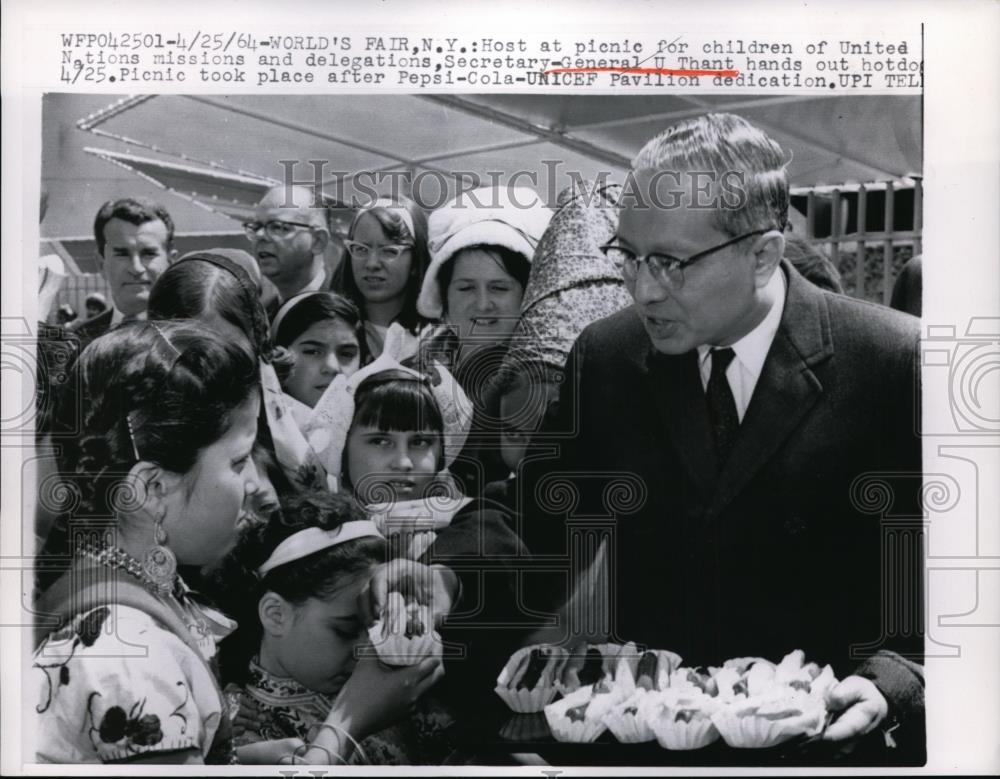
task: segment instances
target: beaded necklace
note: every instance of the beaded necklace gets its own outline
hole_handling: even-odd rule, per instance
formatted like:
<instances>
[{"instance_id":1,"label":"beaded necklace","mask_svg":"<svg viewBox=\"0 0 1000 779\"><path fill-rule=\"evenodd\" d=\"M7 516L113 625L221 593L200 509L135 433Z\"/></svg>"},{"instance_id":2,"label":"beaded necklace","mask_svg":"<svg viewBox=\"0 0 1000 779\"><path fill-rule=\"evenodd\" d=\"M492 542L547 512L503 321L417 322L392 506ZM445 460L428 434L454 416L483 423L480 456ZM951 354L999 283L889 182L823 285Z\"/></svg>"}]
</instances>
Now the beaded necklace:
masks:
<instances>
[{"instance_id":1,"label":"beaded necklace","mask_svg":"<svg viewBox=\"0 0 1000 779\"><path fill-rule=\"evenodd\" d=\"M122 571L141 582L151 594L161 600L165 599L156 584L145 572L141 563L122 549L114 546L100 546L90 542L83 542L77 546L77 553L107 568ZM206 620L197 614L197 606L192 603L188 596L189 590L179 576L175 576L172 588L168 596L191 632L200 642L209 637L211 632Z\"/></svg>"}]
</instances>

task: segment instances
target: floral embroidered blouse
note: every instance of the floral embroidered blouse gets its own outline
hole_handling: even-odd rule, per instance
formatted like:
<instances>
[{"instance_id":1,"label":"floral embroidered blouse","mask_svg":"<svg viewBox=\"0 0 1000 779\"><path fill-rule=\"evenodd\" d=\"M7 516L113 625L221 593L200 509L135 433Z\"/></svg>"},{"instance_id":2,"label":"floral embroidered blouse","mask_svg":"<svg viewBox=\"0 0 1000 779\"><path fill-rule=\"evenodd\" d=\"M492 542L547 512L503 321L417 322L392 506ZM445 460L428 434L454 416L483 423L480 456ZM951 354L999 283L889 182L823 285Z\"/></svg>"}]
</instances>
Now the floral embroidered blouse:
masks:
<instances>
[{"instance_id":1,"label":"floral embroidered blouse","mask_svg":"<svg viewBox=\"0 0 1000 779\"><path fill-rule=\"evenodd\" d=\"M248 681L243 686L229 685L225 691L230 717L245 728L234 737L234 743L238 746L264 741L295 737L308 741L315 735L315 726L324 721L332 706L333 698L307 689L293 679L273 675L260 666L256 659L250 662ZM361 740L360 745L369 761L376 765L440 764L445 762L455 749L448 732L453 723L452 717L426 697L419 702L411 718ZM355 751L351 763L362 762L360 755Z\"/></svg>"},{"instance_id":2,"label":"floral embroidered blouse","mask_svg":"<svg viewBox=\"0 0 1000 779\"><path fill-rule=\"evenodd\" d=\"M198 647L204 657L199 657L178 636L160 626L149 614L128 605L100 606L77 616L67 626L44 639L33 656L32 680L37 686L37 737L36 756L39 762L69 764L114 762L149 754L198 749L206 763L228 762L231 744L222 742L229 723L222 715L222 703L208 663L215 654L215 642L235 625L217 613L210 614L211 634L199 636Z\"/></svg>"}]
</instances>

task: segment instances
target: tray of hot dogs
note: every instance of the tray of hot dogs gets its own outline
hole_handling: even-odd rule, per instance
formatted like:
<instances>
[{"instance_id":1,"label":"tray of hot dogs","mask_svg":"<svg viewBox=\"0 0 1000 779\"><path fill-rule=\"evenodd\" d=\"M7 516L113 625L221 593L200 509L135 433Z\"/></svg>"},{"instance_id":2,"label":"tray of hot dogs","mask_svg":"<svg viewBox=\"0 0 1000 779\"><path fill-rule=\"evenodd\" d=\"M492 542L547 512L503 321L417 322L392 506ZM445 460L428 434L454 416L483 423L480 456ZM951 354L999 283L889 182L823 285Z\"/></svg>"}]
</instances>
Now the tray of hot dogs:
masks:
<instances>
[{"instance_id":1,"label":"tray of hot dogs","mask_svg":"<svg viewBox=\"0 0 1000 779\"><path fill-rule=\"evenodd\" d=\"M513 714L500 731L501 738L516 741L552 741L564 744L608 743L641 744L675 752L725 748L769 750L788 742L801 743L819 736L829 721L825 693L837 680L831 667L807 661L802 650L792 651L776 662L760 657L733 658L714 668L685 666L681 657L667 650L638 650L634 644L593 644L570 651L553 645L535 645L515 652L498 676L495 692Z\"/></svg>"}]
</instances>

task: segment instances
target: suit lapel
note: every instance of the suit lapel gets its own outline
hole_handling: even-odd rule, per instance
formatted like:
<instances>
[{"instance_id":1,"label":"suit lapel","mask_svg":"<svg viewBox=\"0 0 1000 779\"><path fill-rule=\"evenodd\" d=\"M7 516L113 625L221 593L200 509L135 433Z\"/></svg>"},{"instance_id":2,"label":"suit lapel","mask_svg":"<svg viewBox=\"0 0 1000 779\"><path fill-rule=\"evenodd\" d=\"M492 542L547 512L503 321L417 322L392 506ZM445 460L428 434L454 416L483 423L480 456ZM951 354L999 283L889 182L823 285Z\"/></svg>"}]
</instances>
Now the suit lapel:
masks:
<instances>
[{"instance_id":1,"label":"suit lapel","mask_svg":"<svg viewBox=\"0 0 1000 779\"><path fill-rule=\"evenodd\" d=\"M795 429L821 396L823 388L810 367L833 353L826 304L821 293L783 263L788 281L788 290L781 323L769 351L729 459L720 475L710 514L718 515L728 503L734 500Z\"/></svg>"},{"instance_id":2,"label":"suit lapel","mask_svg":"<svg viewBox=\"0 0 1000 779\"><path fill-rule=\"evenodd\" d=\"M677 356L658 354L652 348L646 362L645 391L648 401L655 410L656 417L662 427L662 435L669 440L681 462L703 495L708 496L714 488L716 465L708 421L704 391L699 374L696 350Z\"/></svg>"}]
</instances>

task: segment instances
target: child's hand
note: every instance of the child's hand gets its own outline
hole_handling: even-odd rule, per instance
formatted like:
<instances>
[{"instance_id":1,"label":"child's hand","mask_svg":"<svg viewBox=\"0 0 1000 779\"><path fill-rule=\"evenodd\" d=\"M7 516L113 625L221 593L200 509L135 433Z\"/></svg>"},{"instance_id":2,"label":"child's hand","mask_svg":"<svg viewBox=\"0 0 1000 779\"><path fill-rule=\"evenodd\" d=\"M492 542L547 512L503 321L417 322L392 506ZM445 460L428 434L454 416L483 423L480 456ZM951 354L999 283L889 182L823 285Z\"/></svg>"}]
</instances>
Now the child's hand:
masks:
<instances>
[{"instance_id":1,"label":"child's hand","mask_svg":"<svg viewBox=\"0 0 1000 779\"><path fill-rule=\"evenodd\" d=\"M439 625L452 609L457 595L458 583L457 576L445 566L427 566L412 560L398 558L377 566L371 578L359 596L359 617L366 626L375 622L383 613L390 592L399 591L407 601L415 599L419 604L430 606L435 625Z\"/></svg>"},{"instance_id":2,"label":"child's hand","mask_svg":"<svg viewBox=\"0 0 1000 779\"><path fill-rule=\"evenodd\" d=\"M430 657L413 666L397 667L386 666L379 661L372 646L368 644L359 647L360 658L349 679L338 694L334 708L341 710L341 715L353 736L359 740L391 725L406 715L419 698L444 675L444 668L440 658Z\"/></svg>"}]
</instances>

